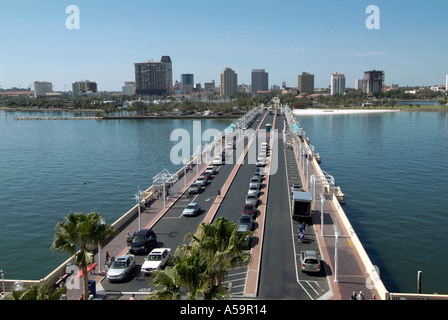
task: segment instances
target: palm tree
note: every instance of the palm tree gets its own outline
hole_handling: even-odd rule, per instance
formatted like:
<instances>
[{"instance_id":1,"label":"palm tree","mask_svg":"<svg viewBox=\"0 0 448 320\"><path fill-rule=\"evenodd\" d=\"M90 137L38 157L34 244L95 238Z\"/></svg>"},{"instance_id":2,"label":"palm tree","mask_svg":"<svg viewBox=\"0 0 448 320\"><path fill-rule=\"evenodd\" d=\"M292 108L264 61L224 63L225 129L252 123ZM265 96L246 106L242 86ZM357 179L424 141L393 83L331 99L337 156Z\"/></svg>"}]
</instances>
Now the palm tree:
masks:
<instances>
[{"instance_id":1,"label":"palm tree","mask_svg":"<svg viewBox=\"0 0 448 320\"><path fill-rule=\"evenodd\" d=\"M194 235L190 233L185 236L193 241L189 244L178 247L173 258L171 265L164 270L160 271L155 275L154 283L163 288L150 294L150 299L181 299L182 295L189 299L203 299L207 300L218 299L226 299L230 297L230 289L226 286L222 285L222 281L229 268L241 265L250 261L250 254L243 250L248 236L252 235L251 231L240 234L236 233L237 224L223 217L219 217L214 224L200 223L198 230Z\"/></svg>"},{"instance_id":2,"label":"palm tree","mask_svg":"<svg viewBox=\"0 0 448 320\"><path fill-rule=\"evenodd\" d=\"M103 222L102 216L97 212L91 212L87 214L79 212L77 213L69 213L63 222L59 222L55 225L57 230L55 234L51 249L63 253L68 253L74 256L75 263L82 271L84 290L84 299L88 300L88 277L87 266L93 262L93 254L91 250L99 245L103 246L108 235L115 233L115 229Z\"/></svg>"},{"instance_id":3,"label":"palm tree","mask_svg":"<svg viewBox=\"0 0 448 320\"><path fill-rule=\"evenodd\" d=\"M4 298L7 300L59 300L62 295L66 292L66 286L59 287L53 290L48 286L49 282L47 281L42 284L43 285L37 286L39 285L33 285L25 289L21 290L14 290Z\"/></svg>"},{"instance_id":4,"label":"palm tree","mask_svg":"<svg viewBox=\"0 0 448 320\"><path fill-rule=\"evenodd\" d=\"M251 258L250 253L248 253L244 250L247 238L253 234L249 231L242 234L236 234L237 224L224 217L219 217L214 224L201 223L196 234L187 233L186 237L192 239L192 245L198 245L202 252L212 255L215 259L216 277L216 281L215 285L219 287L222 283L222 281L229 268L237 267L249 262Z\"/></svg>"}]
</instances>

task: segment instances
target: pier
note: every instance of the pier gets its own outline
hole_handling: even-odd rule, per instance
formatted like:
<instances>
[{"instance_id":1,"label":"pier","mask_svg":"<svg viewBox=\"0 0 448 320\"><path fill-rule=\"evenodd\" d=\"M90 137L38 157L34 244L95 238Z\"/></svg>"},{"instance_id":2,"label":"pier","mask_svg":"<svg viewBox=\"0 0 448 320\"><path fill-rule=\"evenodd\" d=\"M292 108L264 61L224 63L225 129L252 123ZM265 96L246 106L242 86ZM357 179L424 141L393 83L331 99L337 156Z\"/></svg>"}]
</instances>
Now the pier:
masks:
<instances>
[{"instance_id":1,"label":"pier","mask_svg":"<svg viewBox=\"0 0 448 320\"><path fill-rule=\"evenodd\" d=\"M187 164L169 177L143 191L141 201L111 225L120 231L118 235L109 238L106 245L99 251L93 247L96 262L105 261L105 252L114 257L127 253L126 232L150 228L156 231L159 241L175 250L187 232L195 232L200 222L212 223L220 215L235 222L240 215L250 178L257 166L249 161L250 150L258 144L255 134L247 136L246 121L253 118L249 128L257 132L266 128L266 124L272 124L272 129L265 136L272 149L269 162L264 168L267 174L264 180L253 244L251 250L252 259L250 264L241 270L230 270L227 281L232 284L232 298L261 299L321 300L348 300L353 292L363 291L367 300L374 295L379 300L389 299L390 295L380 279L378 272L368 256L333 192L335 178L322 171L314 155L317 150L309 142L289 108L276 108L272 114L265 110L256 108L235 122L238 126L233 133L236 137L237 147L233 153L233 157L241 144L242 151L234 161L218 167L218 172L202 193L194 197L202 206L204 213L190 219L181 216L181 211L194 198L186 192L188 188L212 160L200 161L208 150L204 149L204 153L193 155ZM133 293L143 300L151 289L151 279L146 277L143 285L132 280L124 284L110 284L105 278L105 271L101 264L88 277L96 283L96 299L127 299ZM306 229L307 241L297 241L297 231L302 221L293 221L290 207L291 195L290 188L291 184L299 184L313 195L312 218ZM314 277L300 272L299 250L318 250L323 267L322 273ZM62 278L67 277L67 267L74 262L69 258L42 280L21 280L22 284L60 283ZM82 288L70 288L67 294L72 301L79 298ZM209 145L220 151L226 147L224 139L217 139ZM169 196L158 197L155 191L161 189L168 190ZM7 288L11 288L18 280L6 280ZM138 265L144 257L138 255ZM149 207L144 206L144 202L151 202Z\"/></svg>"}]
</instances>

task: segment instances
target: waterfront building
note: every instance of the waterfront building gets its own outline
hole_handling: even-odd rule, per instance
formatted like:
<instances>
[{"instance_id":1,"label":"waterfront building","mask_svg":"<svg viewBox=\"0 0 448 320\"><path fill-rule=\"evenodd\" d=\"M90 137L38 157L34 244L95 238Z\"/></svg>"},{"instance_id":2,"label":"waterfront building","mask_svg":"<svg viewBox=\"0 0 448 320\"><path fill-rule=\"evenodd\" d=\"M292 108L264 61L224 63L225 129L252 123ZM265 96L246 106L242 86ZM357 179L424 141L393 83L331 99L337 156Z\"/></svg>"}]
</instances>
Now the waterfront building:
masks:
<instances>
[{"instance_id":1,"label":"waterfront building","mask_svg":"<svg viewBox=\"0 0 448 320\"><path fill-rule=\"evenodd\" d=\"M188 94L192 92L194 88L194 75L192 74L181 74L181 88L182 92Z\"/></svg>"},{"instance_id":2,"label":"waterfront building","mask_svg":"<svg viewBox=\"0 0 448 320\"><path fill-rule=\"evenodd\" d=\"M162 56L161 61L161 63L165 65L165 72L166 88L167 94L170 95L173 93L173 83L172 62L169 56Z\"/></svg>"},{"instance_id":3,"label":"waterfront building","mask_svg":"<svg viewBox=\"0 0 448 320\"><path fill-rule=\"evenodd\" d=\"M72 83L72 87L73 93L74 95L85 94L93 94L97 92L97 83L92 81L87 80L84 80L80 81L76 81Z\"/></svg>"},{"instance_id":4,"label":"waterfront building","mask_svg":"<svg viewBox=\"0 0 448 320\"><path fill-rule=\"evenodd\" d=\"M263 91L267 91L268 89L268 73L263 69L253 69L251 75L251 91L254 92Z\"/></svg>"},{"instance_id":5,"label":"waterfront building","mask_svg":"<svg viewBox=\"0 0 448 320\"><path fill-rule=\"evenodd\" d=\"M306 93L310 93L314 92L314 74L306 73L308 72L303 72L302 74L298 76L298 89L300 93L301 94Z\"/></svg>"},{"instance_id":6,"label":"waterfront building","mask_svg":"<svg viewBox=\"0 0 448 320\"><path fill-rule=\"evenodd\" d=\"M363 79L359 79L355 80L355 89L358 90L363 90Z\"/></svg>"},{"instance_id":7,"label":"waterfront building","mask_svg":"<svg viewBox=\"0 0 448 320\"><path fill-rule=\"evenodd\" d=\"M208 83L204 83L204 91L211 93L214 93L215 91L215 82L213 79L212 82Z\"/></svg>"},{"instance_id":8,"label":"waterfront building","mask_svg":"<svg viewBox=\"0 0 448 320\"><path fill-rule=\"evenodd\" d=\"M383 71L371 70L373 71L368 71L364 72L363 91L368 94L370 94L375 91L382 91L383 87L383 83L385 78L384 73L384 71Z\"/></svg>"},{"instance_id":9,"label":"waterfront building","mask_svg":"<svg viewBox=\"0 0 448 320\"><path fill-rule=\"evenodd\" d=\"M237 92L237 74L235 71L228 67L227 66L221 75L220 94L221 95L223 96L227 95L236 94Z\"/></svg>"},{"instance_id":10,"label":"waterfront building","mask_svg":"<svg viewBox=\"0 0 448 320\"><path fill-rule=\"evenodd\" d=\"M44 97L49 93L53 92L53 87L51 82L41 81L35 81L34 84L34 96L35 98L40 97Z\"/></svg>"},{"instance_id":11,"label":"waterfront building","mask_svg":"<svg viewBox=\"0 0 448 320\"><path fill-rule=\"evenodd\" d=\"M127 81L129 82L125 82L124 86L122 87L122 91L123 95L127 96L131 96L135 95L136 90L136 86L135 82L133 82Z\"/></svg>"},{"instance_id":12,"label":"waterfront building","mask_svg":"<svg viewBox=\"0 0 448 320\"><path fill-rule=\"evenodd\" d=\"M146 62L138 63L134 64L135 68L135 72L136 94L141 95L152 95L163 96L168 94L167 85L170 82L166 80L167 74L166 68L169 68L169 63L155 62L152 60Z\"/></svg>"},{"instance_id":13,"label":"waterfront building","mask_svg":"<svg viewBox=\"0 0 448 320\"><path fill-rule=\"evenodd\" d=\"M383 92L385 92L393 90L397 90L399 89L399 85L397 84L386 84L388 85L384 85L383 88Z\"/></svg>"},{"instance_id":14,"label":"waterfront building","mask_svg":"<svg viewBox=\"0 0 448 320\"><path fill-rule=\"evenodd\" d=\"M336 73L332 73L331 78L331 95L340 94L342 95L345 94L346 83L346 79L344 74Z\"/></svg>"}]
</instances>

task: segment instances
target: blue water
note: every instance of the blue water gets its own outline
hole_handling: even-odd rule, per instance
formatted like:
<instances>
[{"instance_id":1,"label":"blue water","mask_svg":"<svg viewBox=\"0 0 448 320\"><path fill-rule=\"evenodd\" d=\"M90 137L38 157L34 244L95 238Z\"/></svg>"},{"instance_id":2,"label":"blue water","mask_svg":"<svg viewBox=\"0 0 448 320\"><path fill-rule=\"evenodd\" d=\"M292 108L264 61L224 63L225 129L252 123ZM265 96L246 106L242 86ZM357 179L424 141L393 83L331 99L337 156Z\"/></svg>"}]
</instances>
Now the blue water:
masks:
<instances>
[{"instance_id":1,"label":"blue water","mask_svg":"<svg viewBox=\"0 0 448 320\"><path fill-rule=\"evenodd\" d=\"M446 195L448 178L448 112L395 112L397 113L304 116L297 118L322 159L321 168L333 176L346 195L346 203L344 210L362 242L374 265L379 267L380 275L388 290L392 292L417 292L417 271L423 271L422 293L448 293L448 275L445 270L448 265L448 238L446 232L448 228L448 199Z\"/></svg>"},{"instance_id":2,"label":"blue water","mask_svg":"<svg viewBox=\"0 0 448 320\"><path fill-rule=\"evenodd\" d=\"M67 258L50 250L57 222L62 221L69 212L89 212L93 210L100 212L108 223L112 223L135 204L134 195L138 189L143 190L151 186L153 177L164 169L174 174L181 166L170 162L170 150L179 141L170 141L170 134L175 129L186 129L191 133L193 129L193 120L82 120L19 121L13 120L14 116L72 116L72 113L57 112L51 113L23 112L10 112L0 111L0 269L4 270L6 279L39 279L44 277ZM223 130L231 123L231 119L214 120L208 119L200 121L202 131L210 128Z\"/></svg>"},{"instance_id":3,"label":"blue water","mask_svg":"<svg viewBox=\"0 0 448 320\"><path fill-rule=\"evenodd\" d=\"M0 111L0 267L4 270L6 279L40 279L68 258L50 251L56 224L70 212L97 210L105 216L108 223L112 223L135 204L134 196L138 186L144 190L152 184L152 178L164 168L174 173L180 167L171 163L169 153L175 142L170 141L170 133L177 128L192 130L193 120L124 120L102 121L85 120L43 121L13 121L14 116L70 116L72 113L13 113ZM321 168L333 176L346 195L347 201L344 209L374 264L380 268L380 276L390 292L415 292L417 287L417 271L423 271L423 293L448 293L448 276L445 271L448 261L447 237L448 219L446 194L448 177L448 112L396 112L396 113L306 116L297 118L322 158ZM222 131L232 120L202 120L202 131L212 127Z\"/></svg>"}]
</instances>

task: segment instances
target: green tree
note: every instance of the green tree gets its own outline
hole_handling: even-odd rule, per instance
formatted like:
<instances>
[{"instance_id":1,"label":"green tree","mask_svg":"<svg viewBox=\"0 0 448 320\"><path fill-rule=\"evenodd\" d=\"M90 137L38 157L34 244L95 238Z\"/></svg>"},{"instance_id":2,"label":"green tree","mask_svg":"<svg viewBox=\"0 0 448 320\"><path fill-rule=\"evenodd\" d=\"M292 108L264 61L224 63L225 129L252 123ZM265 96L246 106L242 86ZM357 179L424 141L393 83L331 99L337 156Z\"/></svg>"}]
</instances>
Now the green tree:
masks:
<instances>
[{"instance_id":1,"label":"green tree","mask_svg":"<svg viewBox=\"0 0 448 320\"><path fill-rule=\"evenodd\" d=\"M68 253L74 256L75 265L82 271L82 275L84 288L84 299L88 300L88 277L87 266L93 262L93 254L91 250L99 245L104 246L107 237L117 231L114 228L103 222L102 216L97 212L91 212L87 214L79 212L77 213L69 213L63 222L59 222L55 225L57 230L55 234L51 249L63 253Z\"/></svg>"},{"instance_id":2,"label":"green tree","mask_svg":"<svg viewBox=\"0 0 448 320\"><path fill-rule=\"evenodd\" d=\"M253 235L250 231L240 234L236 233L237 224L221 216L214 224L200 223L196 234L187 233L186 238L191 239L190 244L181 246L177 249L170 266L156 274L153 282L161 288L150 295L150 299L181 299L183 294L188 299L202 299L206 300L219 299L226 299L230 297L230 292L228 287L222 284L223 279L229 268L241 265L250 261L250 254L244 250L248 236Z\"/></svg>"},{"instance_id":3,"label":"green tree","mask_svg":"<svg viewBox=\"0 0 448 320\"><path fill-rule=\"evenodd\" d=\"M48 281L47 281L41 285L33 285L29 287L22 290L14 290L4 298L7 300L59 300L62 295L66 292L66 287L64 286L54 289L51 288Z\"/></svg>"}]
</instances>

